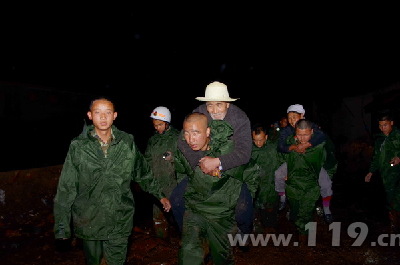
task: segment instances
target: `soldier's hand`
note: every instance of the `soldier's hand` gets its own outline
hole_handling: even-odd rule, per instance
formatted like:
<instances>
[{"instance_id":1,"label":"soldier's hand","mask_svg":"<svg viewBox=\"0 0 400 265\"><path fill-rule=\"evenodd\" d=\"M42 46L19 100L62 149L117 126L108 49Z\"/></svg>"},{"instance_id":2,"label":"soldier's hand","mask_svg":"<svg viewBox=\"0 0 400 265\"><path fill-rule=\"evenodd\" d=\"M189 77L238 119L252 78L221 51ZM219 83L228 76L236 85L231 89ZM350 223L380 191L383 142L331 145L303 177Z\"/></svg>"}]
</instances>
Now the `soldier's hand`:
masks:
<instances>
[{"instance_id":1,"label":"soldier's hand","mask_svg":"<svg viewBox=\"0 0 400 265\"><path fill-rule=\"evenodd\" d=\"M370 182L372 175L372 174L370 171L365 177L365 182Z\"/></svg>"},{"instance_id":2,"label":"soldier's hand","mask_svg":"<svg viewBox=\"0 0 400 265\"><path fill-rule=\"evenodd\" d=\"M199 160L199 165L204 174L213 175L214 170L220 166L220 162L219 158L215 158L206 156Z\"/></svg>"},{"instance_id":3,"label":"soldier's hand","mask_svg":"<svg viewBox=\"0 0 400 265\"><path fill-rule=\"evenodd\" d=\"M298 144L296 149L295 150L296 152L301 153L305 153L306 149L312 145L309 143L301 143L299 144Z\"/></svg>"},{"instance_id":4,"label":"soldier's hand","mask_svg":"<svg viewBox=\"0 0 400 265\"><path fill-rule=\"evenodd\" d=\"M171 206L170 202L168 198L163 198L159 201L162 203L164 211L169 212L171 208Z\"/></svg>"},{"instance_id":5,"label":"soldier's hand","mask_svg":"<svg viewBox=\"0 0 400 265\"><path fill-rule=\"evenodd\" d=\"M400 158L398 157L394 157L390 162L391 166L395 166L399 164L400 162Z\"/></svg>"},{"instance_id":6,"label":"soldier's hand","mask_svg":"<svg viewBox=\"0 0 400 265\"><path fill-rule=\"evenodd\" d=\"M216 177L221 178L221 173L219 169L220 168L218 168L214 169L211 173L211 177L212 176Z\"/></svg>"},{"instance_id":7,"label":"soldier's hand","mask_svg":"<svg viewBox=\"0 0 400 265\"><path fill-rule=\"evenodd\" d=\"M163 159L167 161L171 161L173 157L172 152L168 151L163 154Z\"/></svg>"}]
</instances>

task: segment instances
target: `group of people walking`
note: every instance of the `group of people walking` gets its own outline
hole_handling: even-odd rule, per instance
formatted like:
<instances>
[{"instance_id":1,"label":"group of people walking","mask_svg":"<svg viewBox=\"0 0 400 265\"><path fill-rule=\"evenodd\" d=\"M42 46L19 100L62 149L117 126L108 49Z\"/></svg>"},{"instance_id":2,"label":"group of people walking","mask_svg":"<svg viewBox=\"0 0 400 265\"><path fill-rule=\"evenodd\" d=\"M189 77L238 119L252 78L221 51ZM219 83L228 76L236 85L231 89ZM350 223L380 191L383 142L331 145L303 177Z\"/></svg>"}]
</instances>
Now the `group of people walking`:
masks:
<instances>
[{"instance_id":1,"label":"group of people walking","mask_svg":"<svg viewBox=\"0 0 400 265\"><path fill-rule=\"evenodd\" d=\"M206 87L204 97L196 97L202 103L184 118L181 131L171 125L171 112L165 106L158 106L149 114L156 133L150 137L143 155L137 148L133 135L119 130L113 123L117 115L113 102L105 98L98 98L91 102L87 116L93 123L71 142L59 181L54 201L55 239L66 239L74 235L82 240L87 264L100 264L104 258L108 265L124 264L127 252L128 240L132 230L135 205L130 183L135 181L146 191L154 196L153 219L155 234L161 237L167 236L166 227L175 226L181 235L181 243L178 259L178 264L202 264L206 256L210 256L214 264L234 264L233 248L227 234L250 234L254 232L255 216L259 219L265 232L277 226L277 212L289 207L289 219L295 225L300 243L305 244L308 222L312 222L317 200L321 197L325 220L328 224L334 222L330 206L332 195L332 179L337 169L334 145L329 137L315 124L305 118L305 110L301 104L290 105L287 110L287 122L282 118L282 124L270 130L259 124L252 124L245 112L233 103L238 98L231 98L226 85L216 81ZM386 119L380 127L385 128L380 147L377 147L371 169L365 180L369 181L373 172L380 170L385 174L393 177L383 178L388 194L394 226L398 226L399 213L398 170L400 161L395 150L400 150L400 134L397 130L388 132L388 127L394 128L392 120ZM391 144L382 151L382 145L388 145L390 140ZM385 164L390 157L391 166Z\"/></svg>"}]
</instances>

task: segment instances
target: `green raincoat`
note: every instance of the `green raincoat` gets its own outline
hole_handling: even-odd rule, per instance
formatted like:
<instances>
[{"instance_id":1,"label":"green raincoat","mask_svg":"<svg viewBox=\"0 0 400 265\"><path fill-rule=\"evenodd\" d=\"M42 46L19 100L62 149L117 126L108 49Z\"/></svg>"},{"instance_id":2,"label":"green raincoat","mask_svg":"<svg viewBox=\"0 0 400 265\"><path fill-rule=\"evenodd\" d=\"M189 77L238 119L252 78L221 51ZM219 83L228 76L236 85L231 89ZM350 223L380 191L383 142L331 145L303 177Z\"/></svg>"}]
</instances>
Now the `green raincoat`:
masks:
<instances>
[{"instance_id":1,"label":"green raincoat","mask_svg":"<svg viewBox=\"0 0 400 265\"><path fill-rule=\"evenodd\" d=\"M176 129L170 125L169 129L162 134L156 133L149 139L144 155L145 159L149 164L155 176L158 180L162 188L163 193L168 197L169 197L173 189L176 187L177 183L174 164L172 159L168 161L163 158L163 154L167 152L167 151L171 152L171 158L173 157L177 149L177 143L178 137L180 132Z\"/></svg>"},{"instance_id":2,"label":"green raincoat","mask_svg":"<svg viewBox=\"0 0 400 265\"><path fill-rule=\"evenodd\" d=\"M333 142L329 136L327 135L326 134L325 149L325 153L324 151L325 156L323 168L324 167L331 179L333 178L337 171L338 162L336 158L336 149Z\"/></svg>"},{"instance_id":3,"label":"green raincoat","mask_svg":"<svg viewBox=\"0 0 400 265\"><path fill-rule=\"evenodd\" d=\"M387 136L382 133L379 133L375 141L373 157L372 158L372 162L370 166L370 172L375 173L379 171L381 175L387 198L388 205L388 209L391 210L400 211L400 165L392 166L390 164L390 160L394 158L400 156L400 131L397 127L393 126L392 132Z\"/></svg>"},{"instance_id":4,"label":"green raincoat","mask_svg":"<svg viewBox=\"0 0 400 265\"><path fill-rule=\"evenodd\" d=\"M168 129L164 133L160 134L157 132L149 139L144 156L151 168L155 177L157 178L162 188L163 193L169 198L173 190L177 184L177 178L175 172L174 162L173 157L177 149L177 141L180 132L170 125ZM158 237L165 238L168 236L169 224L174 223L173 219L172 212L164 212L162 205L158 200L154 200L153 209L153 218L155 233ZM168 151L170 155L169 160L163 158Z\"/></svg>"},{"instance_id":5,"label":"green raincoat","mask_svg":"<svg viewBox=\"0 0 400 265\"><path fill-rule=\"evenodd\" d=\"M315 208L315 204L320 195L320 188L318 183L319 173L323 165L328 165L325 162L329 154L326 147L326 142L324 142L314 147L307 148L305 153L290 152L286 157L288 169L288 177L286 183L286 193L290 206L290 215L300 233L306 234L308 231L304 228L307 223L312 221L313 212ZM331 168L325 168L329 175L334 173L337 165L331 162ZM295 139L292 135L289 140L291 144L295 144Z\"/></svg>"},{"instance_id":6,"label":"green raincoat","mask_svg":"<svg viewBox=\"0 0 400 265\"><path fill-rule=\"evenodd\" d=\"M234 217L235 208L241 190L242 182L250 179L254 179L258 180L260 170L253 160L245 165L221 172L222 174L220 178L204 174L198 166L193 171L183 154L179 151L177 154L175 161L177 172L188 175L189 181L184 197L186 206L183 229L182 246L179 253L179 264L203 264L204 256L204 242L207 242L211 253L214 264L233 264L234 260L231 246L227 235L234 233L236 223ZM226 122L222 120L214 120L210 122L211 134L210 150L206 151L204 155L215 157L229 152L234 148L234 143L230 138L233 133L232 127Z\"/></svg>"},{"instance_id":7,"label":"green raincoat","mask_svg":"<svg viewBox=\"0 0 400 265\"><path fill-rule=\"evenodd\" d=\"M133 136L117 129L114 125L112 129L114 137L107 151L107 158L104 154L97 139L90 135L94 127L90 125L86 133L81 134L71 142L60 177L54 202L54 209L55 225L54 230L56 239L71 237L71 220L73 225L75 236L87 240L103 240L116 239L129 236L132 230L135 205L130 183L135 180L144 189L160 199L164 197L159 184L153 176L150 168L135 144Z\"/></svg>"},{"instance_id":8,"label":"green raincoat","mask_svg":"<svg viewBox=\"0 0 400 265\"><path fill-rule=\"evenodd\" d=\"M284 162L284 158L283 153L277 152L277 142L266 141L266 143L260 148L253 144L252 154L251 156L254 161L260 166L261 170L261 174L259 182L259 186L255 200L255 207L259 209L273 208L277 205L279 198L277 193L275 190L275 178L274 173L277 168Z\"/></svg>"}]
</instances>

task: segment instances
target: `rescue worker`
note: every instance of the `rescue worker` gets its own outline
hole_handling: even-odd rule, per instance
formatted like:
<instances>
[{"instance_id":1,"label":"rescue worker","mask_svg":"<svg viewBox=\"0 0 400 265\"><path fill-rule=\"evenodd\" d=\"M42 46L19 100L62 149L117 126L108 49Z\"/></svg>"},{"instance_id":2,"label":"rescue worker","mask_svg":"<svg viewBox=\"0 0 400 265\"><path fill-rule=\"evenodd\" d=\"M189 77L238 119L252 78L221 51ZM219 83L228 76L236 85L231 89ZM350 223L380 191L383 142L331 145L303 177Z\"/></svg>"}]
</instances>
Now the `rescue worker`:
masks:
<instances>
[{"instance_id":1,"label":"rescue worker","mask_svg":"<svg viewBox=\"0 0 400 265\"><path fill-rule=\"evenodd\" d=\"M165 211L169 211L171 207L169 201L162 192L159 184L153 176L150 168L135 143L132 135L118 129L113 123L117 116L113 103L105 98L98 98L91 102L87 116L94 123L87 127L86 131L72 140L60 176L54 201L54 231L56 239L65 240L71 237L73 232L77 238L81 238L87 265L100 265L104 257L107 265L123 265L126 259L128 240L132 230L135 204L130 184L135 181L145 190L159 198Z\"/></svg>"},{"instance_id":2,"label":"rescue worker","mask_svg":"<svg viewBox=\"0 0 400 265\"><path fill-rule=\"evenodd\" d=\"M311 146L315 146L330 139L315 123L313 126L313 136L308 143L292 145L287 142L287 138L292 136L296 130L294 128L297 121L304 118L305 114L305 111L302 105L298 104L288 106L287 113L289 124L281 131L278 143L278 151L287 154L291 152L299 152L301 153ZM333 222L333 216L330 208L330 204L333 192L332 187L332 179L323 167L320 172L318 180L320 187L320 193L322 198L323 212L325 222L329 224ZM287 166L285 162L276 170L275 174L276 190L280 196L280 202L279 211L283 210L286 206L285 181L287 174ZM331 150L333 155L334 151L335 150ZM337 163L334 158L334 163ZM332 142L331 146L334 147Z\"/></svg>"},{"instance_id":3,"label":"rescue worker","mask_svg":"<svg viewBox=\"0 0 400 265\"><path fill-rule=\"evenodd\" d=\"M279 121L280 122L275 122L275 123L271 125L271 127L268 132L268 141L271 142L277 142L279 139L281 131L287 126L288 126L288 120L287 116L283 116Z\"/></svg>"},{"instance_id":4,"label":"rescue worker","mask_svg":"<svg viewBox=\"0 0 400 265\"><path fill-rule=\"evenodd\" d=\"M167 107L159 106L154 108L150 115L155 132L148 141L144 156L151 168L155 177L157 178L162 188L163 193L169 198L173 189L177 186L177 180L173 161L173 157L177 149L177 140L180 132L171 125L171 112ZM161 238L168 239L170 232L170 228L176 226L172 213L163 211L160 203L156 197L153 206L153 225L156 236Z\"/></svg>"},{"instance_id":5,"label":"rescue worker","mask_svg":"<svg viewBox=\"0 0 400 265\"><path fill-rule=\"evenodd\" d=\"M191 265L204 264L204 259L208 250L214 264L234 264L233 249L227 236L235 233L235 209L242 185L246 178L254 178L254 174L259 176L259 167L252 161L242 166L223 171L215 171L213 176L204 173L199 166L192 168L189 162L179 150L175 158L176 171L188 177L188 183L184 197L186 208L183 224L182 239L181 247L179 251L179 264L186 264ZM234 143L230 138L233 133L233 129L227 122L220 120L211 121L209 127L207 116L201 113L191 113L184 120L182 132L186 142L191 149L197 152L201 152L210 157L216 157L231 152L234 147Z\"/></svg>"},{"instance_id":6,"label":"rescue worker","mask_svg":"<svg viewBox=\"0 0 400 265\"><path fill-rule=\"evenodd\" d=\"M295 152L290 152L286 157L287 168L286 193L290 208L290 218L294 223L299 233L299 241L304 246L308 230L305 225L312 221L315 205L320 195L320 188L318 183L319 173L326 160L328 155L331 155L330 151L326 150L325 142L315 146L308 147L303 153ZM295 126L295 135L288 138L288 142L293 145L298 144L305 144L309 142L313 136L313 123L305 119L300 119ZM331 168L325 168L331 177L336 171L336 163L330 164Z\"/></svg>"},{"instance_id":7,"label":"rescue worker","mask_svg":"<svg viewBox=\"0 0 400 265\"><path fill-rule=\"evenodd\" d=\"M374 174L379 172L382 179L384 188L386 195L387 208L389 212L390 227L392 233L400 233L400 183L399 179L400 173L400 130L394 125L394 121L390 114L385 112L380 114L378 118L379 128L381 133L377 135L374 146L374 150L372 160L370 165L369 172L365 177L365 182L370 182L371 178Z\"/></svg>"},{"instance_id":8,"label":"rescue worker","mask_svg":"<svg viewBox=\"0 0 400 265\"><path fill-rule=\"evenodd\" d=\"M261 170L259 185L255 199L255 206L257 218L266 232L274 232L277 225L277 215L279 203L279 198L278 194L275 190L275 181L274 172L284 161L284 154L277 151L277 141L273 140L270 141L267 129L260 124L255 124L252 129L253 146L251 158L260 166Z\"/></svg>"},{"instance_id":9,"label":"rescue worker","mask_svg":"<svg viewBox=\"0 0 400 265\"><path fill-rule=\"evenodd\" d=\"M203 156L202 152L194 152L183 140L178 140L178 148L186 157L193 168L199 165L203 172L211 175L216 171L220 170L224 171L247 163L250 159L252 145L250 121L246 113L232 102L237 100L237 98L230 98L227 86L223 83L216 81L207 85L204 97L196 97L196 99L205 103L198 106L193 112L199 112L205 114L209 121L216 120L223 120L229 123L232 127L234 131L232 137L235 144L232 152L224 154L218 157ZM254 194L258 186L258 179L248 179L242 186L241 193L237 204L235 216L238 228L240 233L247 234L253 232L254 211L253 206L253 198L251 194ZM176 220L181 228L184 210L184 205L182 196L187 183L187 178L183 178L180 182L170 198L174 215Z\"/></svg>"}]
</instances>

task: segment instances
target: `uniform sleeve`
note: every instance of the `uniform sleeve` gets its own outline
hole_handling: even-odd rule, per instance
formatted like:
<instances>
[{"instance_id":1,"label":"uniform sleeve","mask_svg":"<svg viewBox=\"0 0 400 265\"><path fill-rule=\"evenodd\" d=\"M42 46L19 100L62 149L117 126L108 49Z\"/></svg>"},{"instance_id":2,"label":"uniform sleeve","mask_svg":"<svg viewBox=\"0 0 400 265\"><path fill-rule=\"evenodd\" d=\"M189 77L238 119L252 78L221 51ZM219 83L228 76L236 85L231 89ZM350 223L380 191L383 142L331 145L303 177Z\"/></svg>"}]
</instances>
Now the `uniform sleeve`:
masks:
<instances>
[{"instance_id":1,"label":"uniform sleeve","mask_svg":"<svg viewBox=\"0 0 400 265\"><path fill-rule=\"evenodd\" d=\"M320 130L318 126L314 124L313 127L313 135L311 139L310 140L310 144L311 142L312 146L316 146L326 141L327 139L327 137L325 133L321 130Z\"/></svg>"},{"instance_id":2,"label":"uniform sleeve","mask_svg":"<svg viewBox=\"0 0 400 265\"><path fill-rule=\"evenodd\" d=\"M144 157L146 161L150 164L151 164L152 156L151 157L152 151L152 144L151 137L148 142L144 153Z\"/></svg>"},{"instance_id":3,"label":"uniform sleeve","mask_svg":"<svg viewBox=\"0 0 400 265\"><path fill-rule=\"evenodd\" d=\"M177 177L177 182L179 183L181 180L190 175L193 174L193 170L191 166L184 156L180 150L178 150L174 155L174 164Z\"/></svg>"},{"instance_id":4,"label":"uniform sleeve","mask_svg":"<svg viewBox=\"0 0 400 265\"><path fill-rule=\"evenodd\" d=\"M56 239L67 238L71 238L71 207L74 202L77 195L77 187L78 171L74 164L72 159L74 151L71 145L70 147L65 160L58 183L57 190L54 200L54 216L55 220L54 229L55 237Z\"/></svg>"},{"instance_id":5,"label":"uniform sleeve","mask_svg":"<svg viewBox=\"0 0 400 265\"><path fill-rule=\"evenodd\" d=\"M262 171L261 167L257 164L255 160L250 160L250 162L249 163L245 165L245 168L243 174L243 182L247 183L248 188L251 193L253 198L255 198L257 190L260 184L261 177Z\"/></svg>"},{"instance_id":6,"label":"uniform sleeve","mask_svg":"<svg viewBox=\"0 0 400 265\"><path fill-rule=\"evenodd\" d=\"M326 157L324 162L323 167L327 172L330 177L332 178L333 176L337 171L338 162L336 158L335 152L335 148L334 144L330 138L328 138L325 144L325 155Z\"/></svg>"},{"instance_id":7,"label":"uniform sleeve","mask_svg":"<svg viewBox=\"0 0 400 265\"><path fill-rule=\"evenodd\" d=\"M290 144L286 143L288 142L286 141L289 136L292 135L292 131L290 129L289 125L282 130L281 131L278 142L278 151L282 153L289 153L289 150Z\"/></svg>"},{"instance_id":8,"label":"uniform sleeve","mask_svg":"<svg viewBox=\"0 0 400 265\"><path fill-rule=\"evenodd\" d=\"M245 116L242 117L235 117L238 118L236 122L230 121L228 122L235 125L232 126L234 130L232 138L234 143L234 147L233 151L223 155L219 156L223 170L228 170L235 167L248 163L250 161L252 148L252 142L250 120Z\"/></svg>"},{"instance_id":9,"label":"uniform sleeve","mask_svg":"<svg viewBox=\"0 0 400 265\"><path fill-rule=\"evenodd\" d=\"M134 152L134 159L133 180L138 183L143 190L150 193L159 199L166 197L162 192L160 184L156 178L155 178L153 173L149 164L144 157L137 147L135 143L133 143L132 152Z\"/></svg>"},{"instance_id":10,"label":"uniform sleeve","mask_svg":"<svg viewBox=\"0 0 400 265\"><path fill-rule=\"evenodd\" d=\"M372 157L372 160L370 165L369 172L375 173L379 168L379 158L380 152L379 148L381 144L379 140L379 138L375 143L374 149Z\"/></svg>"}]
</instances>

